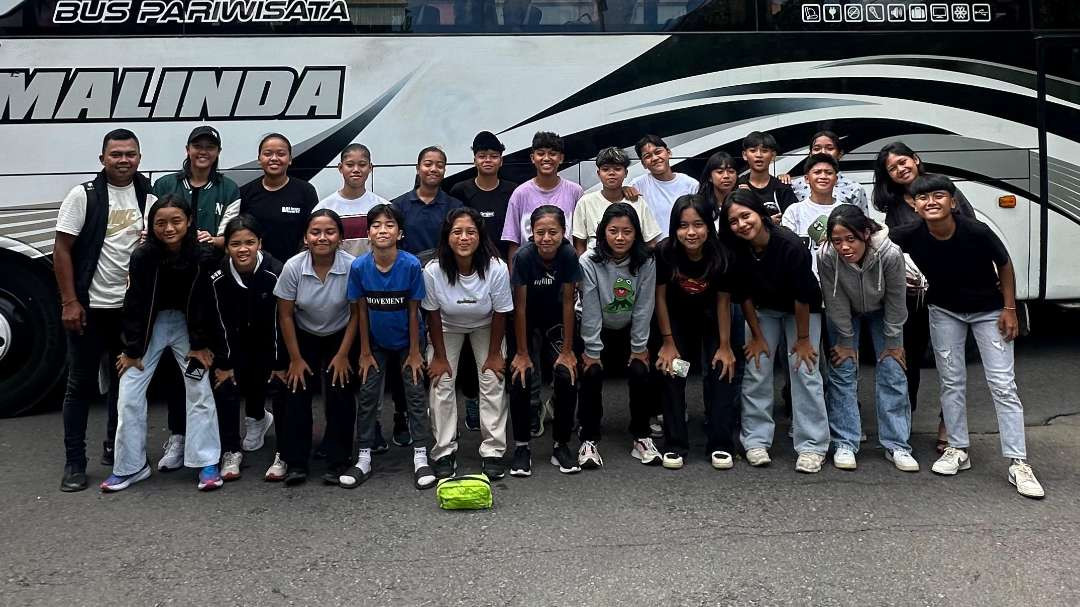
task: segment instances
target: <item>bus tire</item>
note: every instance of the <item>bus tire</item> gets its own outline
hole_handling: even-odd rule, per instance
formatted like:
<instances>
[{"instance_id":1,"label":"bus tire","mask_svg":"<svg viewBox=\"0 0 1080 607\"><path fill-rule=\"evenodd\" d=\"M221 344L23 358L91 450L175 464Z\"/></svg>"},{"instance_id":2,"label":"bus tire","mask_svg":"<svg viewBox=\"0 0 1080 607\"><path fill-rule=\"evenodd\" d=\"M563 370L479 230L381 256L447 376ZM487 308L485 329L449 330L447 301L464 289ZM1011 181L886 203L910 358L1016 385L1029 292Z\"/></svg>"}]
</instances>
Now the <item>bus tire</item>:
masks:
<instances>
[{"instance_id":1,"label":"bus tire","mask_svg":"<svg viewBox=\"0 0 1080 607\"><path fill-rule=\"evenodd\" d=\"M37 264L23 257L2 256L0 263L0 339L0 417L10 417L28 412L36 407L58 404L66 376L66 341L60 317L59 301L55 284L45 264Z\"/></svg>"}]
</instances>

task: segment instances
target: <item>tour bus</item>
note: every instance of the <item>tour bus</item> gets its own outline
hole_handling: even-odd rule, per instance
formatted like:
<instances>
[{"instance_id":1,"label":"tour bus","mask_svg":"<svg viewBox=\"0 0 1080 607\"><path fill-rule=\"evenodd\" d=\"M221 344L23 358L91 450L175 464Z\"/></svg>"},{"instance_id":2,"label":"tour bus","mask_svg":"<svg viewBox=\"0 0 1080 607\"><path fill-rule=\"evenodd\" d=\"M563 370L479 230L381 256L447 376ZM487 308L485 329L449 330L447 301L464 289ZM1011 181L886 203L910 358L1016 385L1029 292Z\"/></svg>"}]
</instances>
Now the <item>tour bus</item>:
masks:
<instances>
[{"instance_id":1,"label":"tour bus","mask_svg":"<svg viewBox=\"0 0 1080 607\"><path fill-rule=\"evenodd\" d=\"M676 169L696 176L709 154L722 149L738 157L740 139L751 130L772 131L781 146L776 172L799 171L811 133L827 127L844 136L843 172L871 189L873 156L883 144L900 138L917 151L930 168L956 178L977 213L1006 243L1015 266L1019 299L1080 300L1080 274L1074 261L1080 242L1080 17L1072 0L911 1L901 0L0 0L0 415L19 413L62 392L66 349L51 261L57 209L67 190L98 173L102 134L114 128L131 128L142 140L142 171L152 178L179 168L186 136L196 124L211 123L223 135L222 167L241 184L257 177L256 142L268 131L282 131L294 141L294 176L311 181L323 197L340 185L334 166L338 152L354 140L370 145L377 167L368 186L389 199L413 187L415 155L423 146L439 144L450 158L447 185L471 177L469 144L479 130L494 130L507 146L507 178L528 178L528 145L535 130L555 130L567 139L566 176L591 187L597 182L590 160L601 146L631 147L645 133L660 134L672 148Z\"/></svg>"}]
</instances>

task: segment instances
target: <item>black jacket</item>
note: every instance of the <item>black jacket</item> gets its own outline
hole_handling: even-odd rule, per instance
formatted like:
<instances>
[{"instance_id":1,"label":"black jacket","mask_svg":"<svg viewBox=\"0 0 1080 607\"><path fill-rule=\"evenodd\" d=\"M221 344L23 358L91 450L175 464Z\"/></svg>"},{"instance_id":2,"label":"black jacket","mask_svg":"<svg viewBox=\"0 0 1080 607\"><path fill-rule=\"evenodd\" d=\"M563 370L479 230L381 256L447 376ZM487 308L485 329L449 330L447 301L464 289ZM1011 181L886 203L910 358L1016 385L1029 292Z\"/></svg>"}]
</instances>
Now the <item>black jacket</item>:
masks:
<instances>
[{"instance_id":1,"label":"black jacket","mask_svg":"<svg viewBox=\"0 0 1080 607\"><path fill-rule=\"evenodd\" d=\"M160 280L163 274L167 274L167 280L181 281L186 297L183 308L188 327L190 350L198 350L210 347L213 342L216 320L209 288L209 276L216 268L216 256L211 246L198 243L190 253L191 259L179 269L163 270L165 256L158 246L150 242L144 242L138 246L132 254L129 269L129 286L125 296L123 311L122 336L123 353L132 358L141 358L145 353L156 316L155 300L163 290ZM179 285L173 284L169 286L179 289Z\"/></svg>"},{"instance_id":2,"label":"black jacket","mask_svg":"<svg viewBox=\"0 0 1080 607\"><path fill-rule=\"evenodd\" d=\"M109 204L108 197L108 182L103 170L92 180L82 184L86 194L86 205L83 227L73 243L71 254L73 263L73 277L76 297L85 308L89 308L89 289L97 267L107 229ZM133 181L140 213L144 216L147 194L151 188L149 179L137 172Z\"/></svg>"},{"instance_id":3,"label":"black jacket","mask_svg":"<svg viewBox=\"0 0 1080 607\"><path fill-rule=\"evenodd\" d=\"M222 259L218 267L210 276L210 291L217 321L213 348L214 354L214 367L228 371L238 365L260 369L279 370L287 366L277 321L277 300L273 292L283 265L267 252L262 252L262 260L245 286L240 284L234 274L228 257Z\"/></svg>"}]
</instances>

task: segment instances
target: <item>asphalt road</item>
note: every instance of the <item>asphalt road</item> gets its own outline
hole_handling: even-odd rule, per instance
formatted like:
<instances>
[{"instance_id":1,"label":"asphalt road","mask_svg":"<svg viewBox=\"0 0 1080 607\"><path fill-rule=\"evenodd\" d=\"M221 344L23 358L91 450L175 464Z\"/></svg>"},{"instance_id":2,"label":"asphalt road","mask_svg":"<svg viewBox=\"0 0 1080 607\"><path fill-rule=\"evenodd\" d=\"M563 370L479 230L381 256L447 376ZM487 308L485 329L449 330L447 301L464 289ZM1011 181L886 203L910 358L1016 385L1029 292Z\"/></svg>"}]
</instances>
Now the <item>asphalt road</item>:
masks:
<instances>
[{"instance_id":1,"label":"asphalt road","mask_svg":"<svg viewBox=\"0 0 1080 607\"><path fill-rule=\"evenodd\" d=\"M924 471L915 475L895 471L875 445L872 419L864 421L870 435L854 473L827 468L819 475L797 475L790 443L778 432L772 467L754 470L740 460L732 471L718 472L708 466L700 424L700 401L692 408L695 452L680 472L644 467L629 457L625 388L610 382L606 394L602 470L564 477L548 464L550 434L534 441L534 477L496 482L494 510L444 513L436 507L434 493L412 488L409 450L397 448L375 459L375 475L357 491L313 483L293 489L260 481L272 455L269 445L246 460L245 477L210 495L196 492L191 471L158 474L120 494L60 493L57 489L62 463L61 420L57 412L0 421L0 461L6 462L0 535L0 605L556 605L579 604L612 605L1080 605L1080 442L1076 438L1080 425L1080 318L1075 314L1048 314L1018 346L1018 380L1027 411L1029 456L1049 495L1037 502L1018 496L1006 479L1007 462L1000 457L992 406L977 362L969 367L972 470L948 479L929 473L936 422L936 374L926 369L912 443ZM463 431L462 459L466 469L479 469L478 434ZM152 410L151 456L157 459L165 435L163 409ZM91 445L100 445L104 413L98 410L91 419ZM99 482L109 471L92 462L91 483ZM873 402L865 380L862 402Z\"/></svg>"}]
</instances>

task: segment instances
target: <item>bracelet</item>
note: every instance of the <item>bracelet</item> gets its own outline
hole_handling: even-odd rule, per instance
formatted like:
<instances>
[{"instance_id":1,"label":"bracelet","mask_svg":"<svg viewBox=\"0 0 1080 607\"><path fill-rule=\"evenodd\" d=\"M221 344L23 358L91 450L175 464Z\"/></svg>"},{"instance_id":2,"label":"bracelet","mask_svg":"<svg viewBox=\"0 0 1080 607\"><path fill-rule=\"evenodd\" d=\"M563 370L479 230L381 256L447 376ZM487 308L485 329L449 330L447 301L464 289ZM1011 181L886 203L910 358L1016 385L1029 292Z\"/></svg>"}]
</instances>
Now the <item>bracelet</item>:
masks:
<instances>
[{"instance_id":1,"label":"bracelet","mask_svg":"<svg viewBox=\"0 0 1080 607\"><path fill-rule=\"evenodd\" d=\"M1011 307L1007 306L1004 306L1005 311L1006 310L1010 310L1015 311L1016 309L1016 307L1015 306Z\"/></svg>"},{"instance_id":2,"label":"bracelet","mask_svg":"<svg viewBox=\"0 0 1080 607\"><path fill-rule=\"evenodd\" d=\"M73 303L77 303L79 301L76 299L70 299L72 300L63 301L62 303L62 307L66 306Z\"/></svg>"},{"instance_id":3,"label":"bracelet","mask_svg":"<svg viewBox=\"0 0 1080 607\"><path fill-rule=\"evenodd\" d=\"M799 335L801 336L797 336L797 339L801 340L805 339L808 340L810 336L808 335Z\"/></svg>"}]
</instances>

